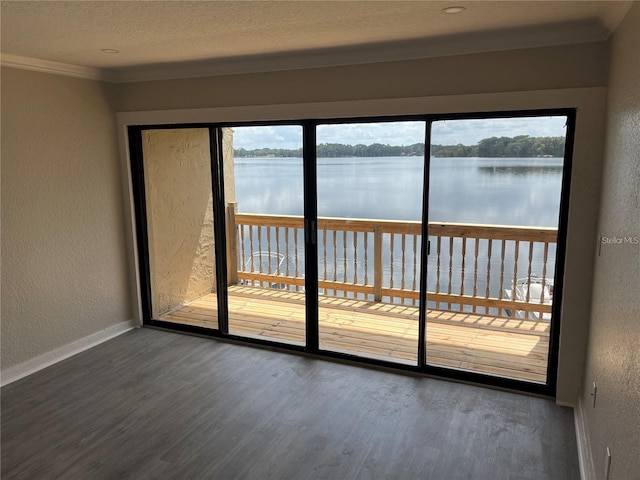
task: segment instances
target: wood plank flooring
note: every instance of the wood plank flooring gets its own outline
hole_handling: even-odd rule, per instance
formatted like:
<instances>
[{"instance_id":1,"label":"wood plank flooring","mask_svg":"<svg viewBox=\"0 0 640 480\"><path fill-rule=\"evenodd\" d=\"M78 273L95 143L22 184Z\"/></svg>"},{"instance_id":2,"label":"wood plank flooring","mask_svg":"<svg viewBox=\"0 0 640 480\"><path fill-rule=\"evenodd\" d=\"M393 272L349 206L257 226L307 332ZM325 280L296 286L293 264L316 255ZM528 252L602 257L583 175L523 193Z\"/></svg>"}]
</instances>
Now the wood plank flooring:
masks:
<instances>
[{"instance_id":1,"label":"wood plank flooring","mask_svg":"<svg viewBox=\"0 0 640 480\"><path fill-rule=\"evenodd\" d=\"M163 331L143 328L134 330L2 388L1 473L2 480L88 480L132 479L205 480L321 479L486 480L579 480L578 457L571 409L555 405L551 400L450 382L383 371Z\"/></svg>"},{"instance_id":2,"label":"wood plank flooring","mask_svg":"<svg viewBox=\"0 0 640 480\"><path fill-rule=\"evenodd\" d=\"M541 383L545 383L549 342L549 323L518 319L510 319L465 313L429 311L427 326L427 360L430 364ZM320 345L322 349L408 364L417 364L418 312L416 307L403 306L332 297L319 297ZM229 316L230 332L234 334L303 345L305 340L304 297L302 293L237 286L229 288ZM217 300L215 294L210 294L161 317L165 321L213 328L217 328Z\"/></svg>"}]
</instances>

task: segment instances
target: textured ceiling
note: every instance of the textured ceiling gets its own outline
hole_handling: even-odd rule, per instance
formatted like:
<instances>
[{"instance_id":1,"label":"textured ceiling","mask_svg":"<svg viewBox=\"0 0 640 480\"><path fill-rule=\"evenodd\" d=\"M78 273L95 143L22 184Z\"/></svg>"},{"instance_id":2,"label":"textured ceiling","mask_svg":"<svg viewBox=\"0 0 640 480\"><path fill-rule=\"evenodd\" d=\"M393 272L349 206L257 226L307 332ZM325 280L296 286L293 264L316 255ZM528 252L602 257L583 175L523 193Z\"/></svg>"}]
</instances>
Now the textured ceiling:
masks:
<instances>
[{"instance_id":1,"label":"textured ceiling","mask_svg":"<svg viewBox=\"0 0 640 480\"><path fill-rule=\"evenodd\" d=\"M411 51L413 56L439 54L436 50L429 52L429 46L440 45L443 54L465 53L472 47L489 50L512 48L509 39L527 34L523 46L603 40L614 30L632 2L602 1L485 1L463 2L396 1L123 1L1 1L1 53L98 68L118 69L186 62L206 62L249 60L267 56L305 55L311 64L313 55L350 50L366 60L368 50L375 62L374 50L390 49ZM442 8L453 4L467 7L466 12L456 15L447 15L440 12ZM118 49L118 54L103 53L101 49Z\"/></svg>"}]
</instances>

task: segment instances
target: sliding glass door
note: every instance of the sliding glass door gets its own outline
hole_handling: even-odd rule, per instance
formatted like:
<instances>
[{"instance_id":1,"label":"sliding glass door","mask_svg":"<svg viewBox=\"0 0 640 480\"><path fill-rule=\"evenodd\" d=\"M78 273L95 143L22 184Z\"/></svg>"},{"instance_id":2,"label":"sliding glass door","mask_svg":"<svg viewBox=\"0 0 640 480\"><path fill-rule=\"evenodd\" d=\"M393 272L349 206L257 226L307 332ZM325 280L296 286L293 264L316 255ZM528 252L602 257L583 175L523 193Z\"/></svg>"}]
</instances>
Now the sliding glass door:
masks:
<instances>
[{"instance_id":1,"label":"sliding glass door","mask_svg":"<svg viewBox=\"0 0 640 480\"><path fill-rule=\"evenodd\" d=\"M215 228L211 174L210 136L207 128L147 129L140 132L144 179L144 203L146 210L147 251L149 271L150 317L161 321L214 329L218 328L217 288L214 232Z\"/></svg>"},{"instance_id":2,"label":"sliding glass door","mask_svg":"<svg viewBox=\"0 0 640 480\"><path fill-rule=\"evenodd\" d=\"M421 243L422 227L425 122L379 122L327 124L317 126L317 216L319 324L320 349L417 366Z\"/></svg>"},{"instance_id":3,"label":"sliding glass door","mask_svg":"<svg viewBox=\"0 0 640 480\"><path fill-rule=\"evenodd\" d=\"M223 166L225 183L227 234L229 334L302 346L305 344L305 239L303 227L303 183L302 130L300 126L281 125L277 126L250 126L225 129L223 136Z\"/></svg>"},{"instance_id":4,"label":"sliding glass door","mask_svg":"<svg viewBox=\"0 0 640 480\"><path fill-rule=\"evenodd\" d=\"M567 116L465 119L432 122L429 199L429 239L431 246L428 267L426 354L427 364L545 384L547 376L554 295L554 281L566 134Z\"/></svg>"},{"instance_id":5,"label":"sliding glass door","mask_svg":"<svg viewBox=\"0 0 640 480\"><path fill-rule=\"evenodd\" d=\"M211 125L191 127L130 127L143 307L146 323L261 343L277 344L290 349L344 358L357 358L383 365L510 386L527 385L536 392L549 392L557 357L559 309L555 306L561 294L570 144L573 111L544 113L461 115L301 122L266 125Z\"/></svg>"}]
</instances>

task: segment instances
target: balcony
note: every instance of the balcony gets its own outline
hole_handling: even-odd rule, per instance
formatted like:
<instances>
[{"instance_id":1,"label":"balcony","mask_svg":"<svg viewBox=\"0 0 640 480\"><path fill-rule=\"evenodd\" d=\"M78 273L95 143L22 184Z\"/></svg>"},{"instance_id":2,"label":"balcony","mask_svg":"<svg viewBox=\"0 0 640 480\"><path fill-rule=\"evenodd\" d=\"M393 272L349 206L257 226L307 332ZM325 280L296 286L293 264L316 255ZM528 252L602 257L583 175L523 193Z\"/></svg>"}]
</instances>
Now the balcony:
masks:
<instances>
[{"instance_id":1,"label":"balcony","mask_svg":"<svg viewBox=\"0 0 640 480\"><path fill-rule=\"evenodd\" d=\"M428 364L542 383L546 382L553 284L552 280L557 229L548 228L441 223L429 223L426 348ZM421 249L421 222L366 219L318 218L318 269L320 344L322 349L413 365L417 362L419 284ZM305 283L303 217L297 216L238 214L231 205L227 211L230 333L302 345L305 337L304 287ZM164 314L162 320L217 329L217 300L214 292Z\"/></svg>"}]
</instances>

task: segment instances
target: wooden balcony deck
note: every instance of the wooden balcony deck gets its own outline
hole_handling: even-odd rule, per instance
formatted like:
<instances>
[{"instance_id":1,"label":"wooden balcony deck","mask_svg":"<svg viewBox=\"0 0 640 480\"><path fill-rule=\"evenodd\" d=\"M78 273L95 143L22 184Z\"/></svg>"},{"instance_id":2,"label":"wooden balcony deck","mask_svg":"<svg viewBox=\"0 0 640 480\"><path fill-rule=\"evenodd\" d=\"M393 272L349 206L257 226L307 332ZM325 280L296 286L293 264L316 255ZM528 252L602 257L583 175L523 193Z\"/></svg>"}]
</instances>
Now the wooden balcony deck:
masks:
<instances>
[{"instance_id":1,"label":"wooden balcony deck","mask_svg":"<svg viewBox=\"0 0 640 480\"><path fill-rule=\"evenodd\" d=\"M427 362L430 364L536 382L545 382L549 339L549 322L497 317L467 313L430 310L427 315ZM417 307L394 305L342 298L320 296L319 304L320 344L322 349L347 353L406 364L416 364L418 329L418 311ZM305 337L304 297L302 293L242 286L234 286L229 288L229 313L230 333L303 345ZM217 300L215 294L210 294L162 316L162 320L217 329Z\"/></svg>"}]
</instances>

